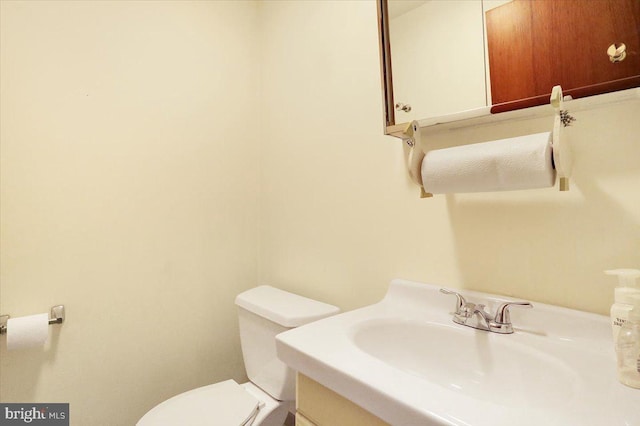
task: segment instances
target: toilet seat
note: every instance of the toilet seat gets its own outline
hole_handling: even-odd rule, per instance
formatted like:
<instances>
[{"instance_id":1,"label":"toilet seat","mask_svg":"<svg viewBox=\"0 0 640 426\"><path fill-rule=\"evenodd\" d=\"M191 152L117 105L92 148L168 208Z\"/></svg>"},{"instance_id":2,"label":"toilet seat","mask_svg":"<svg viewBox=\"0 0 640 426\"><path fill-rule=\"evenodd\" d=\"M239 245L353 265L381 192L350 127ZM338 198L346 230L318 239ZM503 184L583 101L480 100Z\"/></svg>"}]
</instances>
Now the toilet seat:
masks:
<instances>
[{"instance_id":1,"label":"toilet seat","mask_svg":"<svg viewBox=\"0 0 640 426\"><path fill-rule=\"evenodd\" d=\"M251 425L258 414L260 408L263 404L232 379L191 390L175 396L154 407L139 420L136 426L209 426L213 425L220 426L246 426Z\"/></svg>"}]
</instances>

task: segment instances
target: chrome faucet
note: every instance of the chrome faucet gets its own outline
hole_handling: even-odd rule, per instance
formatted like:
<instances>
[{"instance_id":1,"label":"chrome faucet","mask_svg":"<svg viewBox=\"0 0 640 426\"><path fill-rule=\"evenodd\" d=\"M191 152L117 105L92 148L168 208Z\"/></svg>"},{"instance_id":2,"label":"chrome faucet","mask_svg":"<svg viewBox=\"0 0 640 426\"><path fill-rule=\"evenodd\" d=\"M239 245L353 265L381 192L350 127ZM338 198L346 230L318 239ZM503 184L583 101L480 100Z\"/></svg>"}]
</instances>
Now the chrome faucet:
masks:
<instances>
[{"instance_id":1,"label":"chrome faucet","mask_svg":"<svg viewBox=\"0 0 640 426\"><path fill-rule=\"evenodd\" d=\"M485 311L485 305L467 302L462 295L454 291L442 288L440 292L447 294L451 294L456 296L456 309L452 316L455 323L482 330L504 334L510 334L514 332L510 317L509 307L514 306L528 308L533 308L532 304L528 302L506 302L499 305L494 316Z\"/></svg>"}]
</instances>

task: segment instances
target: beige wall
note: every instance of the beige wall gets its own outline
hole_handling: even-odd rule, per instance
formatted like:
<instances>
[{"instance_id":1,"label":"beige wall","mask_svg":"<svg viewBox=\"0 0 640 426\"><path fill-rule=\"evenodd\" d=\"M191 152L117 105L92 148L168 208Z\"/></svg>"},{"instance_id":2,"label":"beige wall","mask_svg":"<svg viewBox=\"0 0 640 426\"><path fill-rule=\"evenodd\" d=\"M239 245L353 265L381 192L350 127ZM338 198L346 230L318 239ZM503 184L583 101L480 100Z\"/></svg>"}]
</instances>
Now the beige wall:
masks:
<instances>
[{"instance_id":1,"label":"beige wall","mask_svg":"<svg viewBox=\"0 0 640 426\"><path fill-rule=\"evenodd\" d=\"M399 277L506 294L604 313L613 298L602 268L640 265L639 122L639 104L624 104L575 114L575 177L571 193L544 190L507 193L443 196L421 201L405 173L400 142L383 134L375 9L373 1L267 1L259 7L250 2L89 2L2 3L2 127L2 274L0 311L17 315L40 312L59 302L68 305L68 322L57 331L48 352L1 353L1 400L71 402L74 425L132 424L148 408L176 392L229 377L243 379L233 303L235 293L263 281L350 309L379 300L392 278ZM456 130L442 134L424 133L434 147L495 139L548 129L549 122L539 119Z\"/></svg>"},{"instance_id":2,"label":"beige wall","mask_svg":"<svg viewBox=\"0 0 640 426\"><path fill-rule=\"evenodd\" d=\"M403 163L401 143L396 139L382 136L378 54L376 44L375 9L370 2L298 2L268 3L264 21L266 38L264 94L265 134L261 202L261 280L281 284L288 288L338 304L348 310L381 299L390 279L395 277L504 294L606 314L612 301L613 279L602 274L603 268L640 267L640 146L640 101L574 113L578 120L571 129L576 165L570 193L549 189L503 193L438 196L419 200L417 187L409 181ZM497 139L550 130L550 119L535 119L434 133L422 132L429 146L438 147ZM331 32L317 31L317 22L332 21Z\"/></svg>"},{"instance_id":3,"label":"beige wall","mask_svg":"<svg viewBox=\"0 0 640 426\"><path fill-rule=\"evenodd\" d=\"M1 339L1 401L70 402L73 425L131 425L147 410L172 394L227 378L244 379L233 301L236 294L257 282L258 206L258 133L252 120L258 116L259 87L257 9L255 2L2 2L1 17L1 103L2 263L0 311L16 316L41 312L58 303L66 304L68 321L53 335L50 349L7 352Z\"/></svg>"}]
</instances>

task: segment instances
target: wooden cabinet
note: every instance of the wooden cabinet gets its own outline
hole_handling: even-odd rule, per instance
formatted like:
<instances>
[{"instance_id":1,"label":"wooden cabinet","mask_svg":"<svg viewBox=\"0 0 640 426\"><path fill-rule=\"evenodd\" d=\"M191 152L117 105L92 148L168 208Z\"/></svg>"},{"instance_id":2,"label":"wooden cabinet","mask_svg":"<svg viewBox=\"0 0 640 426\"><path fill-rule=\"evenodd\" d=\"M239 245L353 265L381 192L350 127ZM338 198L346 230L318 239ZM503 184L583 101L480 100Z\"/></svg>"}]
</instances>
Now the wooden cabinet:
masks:
<instances>
[{"instance_id":1,"label":"wooden cabinet","mask_svg":"<svg viewBox=\"0 0 640 426\"><path fill-rule=\"evenodd\" d=\"M640 0L515 0L486 12L487 37L492 104L510 103L524 99L530 99L529 105L547 103L551 88L556 85L561 85L565 94L580 97L640 86ZM612 64L607 53L608 47L613 43L626 43L627 55L624 61ZM541 98L536 104L535 98Z\"/></svg>"},{"instance_id":2,"label":"wooden cabinet","mask_svg":"<svg viewBox=\"0 0 640 426\"><path fill-rule=\"evenodd\" d=\"M357 425L378 426L389 426L389 424L345 398L302 374L298 374L296 392L296 426L353 426Z\"/></svg>"}]
</instances>

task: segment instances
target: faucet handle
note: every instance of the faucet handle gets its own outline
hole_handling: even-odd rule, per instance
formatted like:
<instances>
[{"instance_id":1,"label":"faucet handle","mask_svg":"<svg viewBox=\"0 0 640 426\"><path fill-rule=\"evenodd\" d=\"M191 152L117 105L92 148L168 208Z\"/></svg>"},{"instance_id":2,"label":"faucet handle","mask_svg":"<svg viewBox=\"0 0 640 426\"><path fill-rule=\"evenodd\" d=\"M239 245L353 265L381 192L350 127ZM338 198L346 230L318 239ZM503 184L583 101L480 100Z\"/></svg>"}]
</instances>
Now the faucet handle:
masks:
<instances>
[{"instance_id":1,"label":"faucet handle","mask_svg":"<svg viewBox=\"0 0 640 426\"><path fill-rule=\"evenodd\" d=\"M442 288L441 287L440 292L446 294L451 294L456 296L456 309L455 314L461 314L463 310L463 309L467 304L467 303L464 297L460 294L454 291L448 289Z\"/></svg>"},{"instance_id":2,"label":"faucet handle","mask_svg":"<svg viewBox=\"0 0 640 426\"><path fill-rule=\"evenodd\" d=\"M503 303L499 305L496 312L494 321L498 324L509 324L511 323L509 307L513 306L527 308L531 308L534 306L530 302L526 302L522 301L523 302L509 302Z\"/></svg>"}]
</instances>

